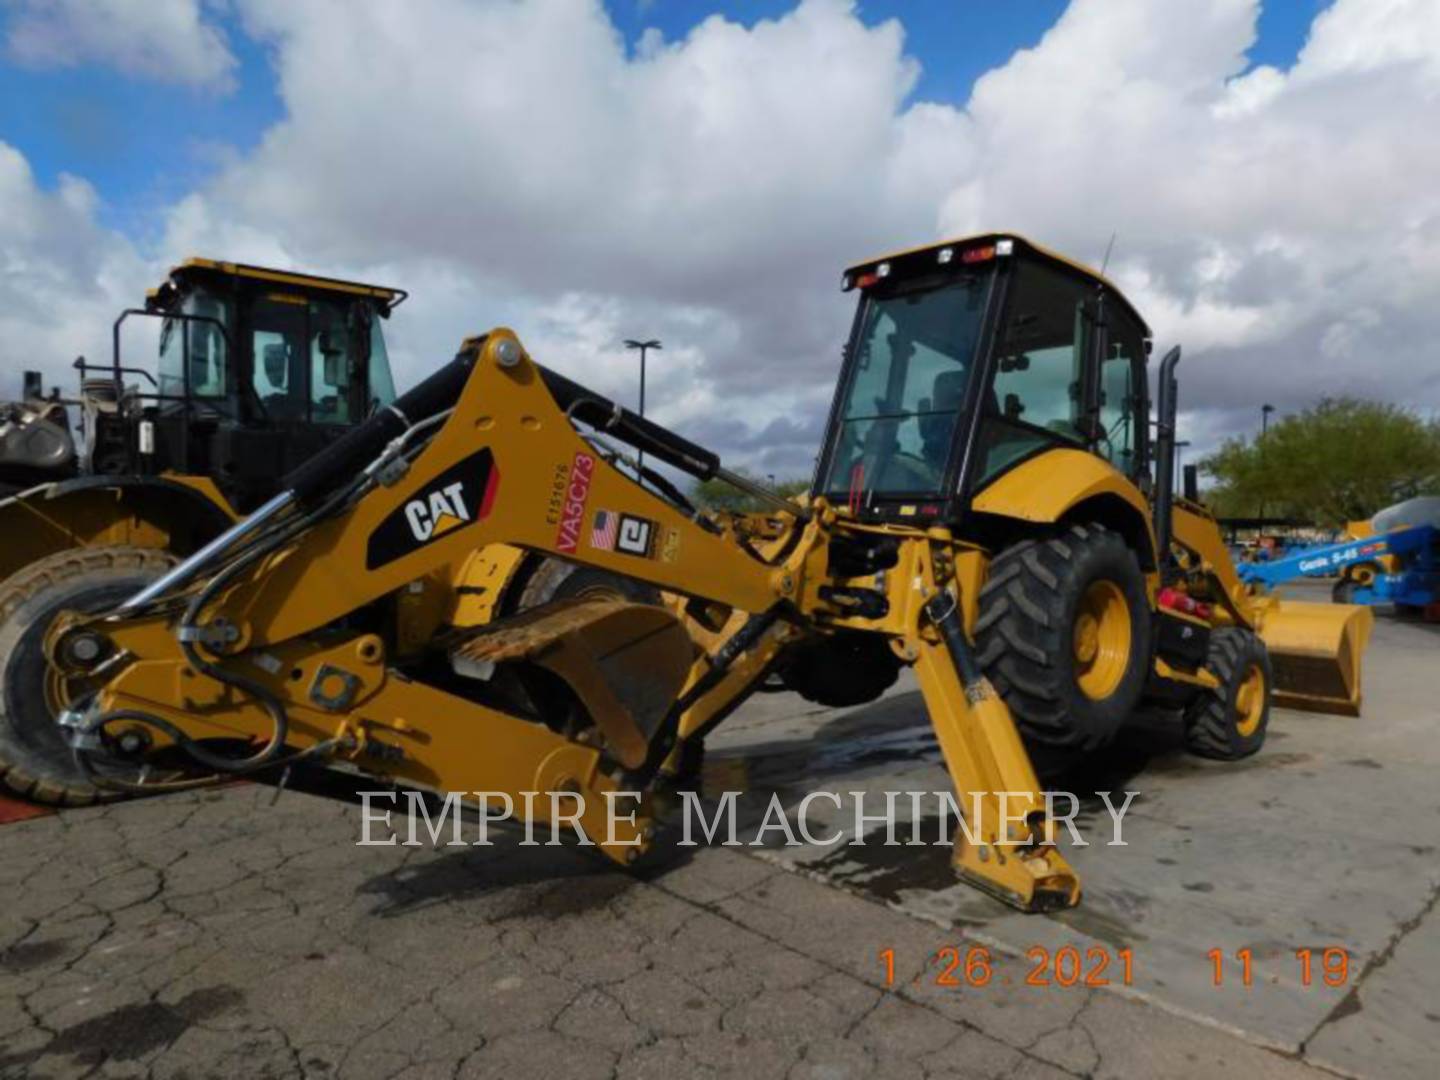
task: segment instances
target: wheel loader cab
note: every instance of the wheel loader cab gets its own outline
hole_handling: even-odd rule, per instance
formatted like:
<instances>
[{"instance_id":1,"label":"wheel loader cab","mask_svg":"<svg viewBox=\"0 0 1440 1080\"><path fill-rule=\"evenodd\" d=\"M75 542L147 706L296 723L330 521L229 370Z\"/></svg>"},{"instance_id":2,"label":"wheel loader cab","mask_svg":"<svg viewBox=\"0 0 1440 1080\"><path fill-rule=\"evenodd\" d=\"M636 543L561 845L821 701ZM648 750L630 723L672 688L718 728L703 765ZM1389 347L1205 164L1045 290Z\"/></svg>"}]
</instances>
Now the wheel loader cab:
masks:
<instances>
[{"instance_id":1,"label":"wheel loader cab","mask_svg":"<svg viewBox=\"0 0 1440 1080\"><path fill-rule=\"evenodd\" d=\"M149 294L145 309L126 312L117 323L111 397L124 407L92 409L96 436L90 470L108 474L208 474L239 509L249 508L272 493L275 480L311 457L395 396L381 322L406 295L400 290L237 264L192 259L173 269L167 281ZM128 367L121 359L121 325L129 316L149 316L160 320L158 359L153 379L143 367ZM86 387L92 390L106 381L91 378ZM149 425L144 436L133 431L140 423Z\"/></svg>"},{"instance_id":2,"label":"wheel loader cab","mask_svg":"<svg viewBox=\"0 0 1440 1080\"><path fill-rule=\"evenodd\" d=\"M850 269L844 288L859 290L859 302L814 489L855 516L868 519L957 521L978 493L1017 466L1051 449L1081 449L1102 457L1142 489L1148 486L1149 456L1145 362L1149 331L1126 301L1104 279L1018 238L990 235L906 252Z\"/></svg>"}]
</instances>

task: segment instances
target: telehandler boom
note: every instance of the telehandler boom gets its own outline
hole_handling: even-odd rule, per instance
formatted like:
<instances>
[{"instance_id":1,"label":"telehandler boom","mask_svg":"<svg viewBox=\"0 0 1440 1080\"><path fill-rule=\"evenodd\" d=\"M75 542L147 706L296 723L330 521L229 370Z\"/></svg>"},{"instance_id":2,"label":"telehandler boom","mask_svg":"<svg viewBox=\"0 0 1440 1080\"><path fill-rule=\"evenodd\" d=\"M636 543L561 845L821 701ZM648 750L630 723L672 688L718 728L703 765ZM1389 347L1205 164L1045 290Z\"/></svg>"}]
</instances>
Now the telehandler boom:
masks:
<instances>
[{"instance_id":1,"label":"telehandler boom","mask_svg":"<svg viewBox=\"0 0 1440 1080\"><path fill-rule=\"evenodd\" d=\"M506 328L467 340L449 364L292 473L265 506L141 591L101 614L66 613L48 631L45 654L60 675L94 687L64 715L78 764L107 785L138 792L173 790L301 761L342 762L400 783L508 800L534 821L563 817L623 864L651 844L656 783L684 768L707 733L773 670L816 699L866 700L912 665L970 831L957 835L953 862L962 878L1026 911L1076 904L1081 885L1057 848L1027 744L1067 752L1103 743L1143 696L1185 707L1192 749L1223 759L1255 752L1263 741L1273 681L1264 636L1283 635L1291 609L1246 599L1209 515L1170 492L1176 350L1162 367L1157 480L1151 485L1143 324L1105 281L1013 236L986 236L894 256L846 275L862 298L812 495L759 515L704 515L662 476L638 466L612 439L698 478L729 475L712 453L537 364ZM658 605L600 593L557 599L511 615L499 604L517 548L649 585L669 599ZM1330 606L1309 614L1354 642L1367 611ZM639 793L633 820L609 810L620 792ZM1358 650L1345 674L1358 698Z\"/></svg>"}]
</instances>

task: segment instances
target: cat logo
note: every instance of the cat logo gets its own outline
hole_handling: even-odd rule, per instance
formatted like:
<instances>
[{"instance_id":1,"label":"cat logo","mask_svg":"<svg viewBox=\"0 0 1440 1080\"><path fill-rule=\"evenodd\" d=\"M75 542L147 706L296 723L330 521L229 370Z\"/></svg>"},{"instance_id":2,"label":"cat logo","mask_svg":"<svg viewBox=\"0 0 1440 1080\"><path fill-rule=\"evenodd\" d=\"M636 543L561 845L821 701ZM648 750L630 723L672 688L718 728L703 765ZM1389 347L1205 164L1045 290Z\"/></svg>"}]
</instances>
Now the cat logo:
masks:
<instances>
[{"instance_id":1,"label":"cat logo","mask_svg":"<svg viewBox=\"0 0 1440 1080\"><path fill-rule=\"evenodd\" d=\"M485 519L494 505L500 475L489 449L484 448L456 463L432 479L386 517L368 539L366 569L374 570Z\"/></svg>"},{"instance_id":2,"label":"cat logo","mask_svg":"<svg viewBox=\"0 0 1440 1080\"><path fill-rule=\"evenodd\" d=\"M422 542L438 536L470 520L470 515L466 507L463 492L463 483L458 481L411 501L405 505L405 516L415 540Z\"/></svg>"}]
</instances>

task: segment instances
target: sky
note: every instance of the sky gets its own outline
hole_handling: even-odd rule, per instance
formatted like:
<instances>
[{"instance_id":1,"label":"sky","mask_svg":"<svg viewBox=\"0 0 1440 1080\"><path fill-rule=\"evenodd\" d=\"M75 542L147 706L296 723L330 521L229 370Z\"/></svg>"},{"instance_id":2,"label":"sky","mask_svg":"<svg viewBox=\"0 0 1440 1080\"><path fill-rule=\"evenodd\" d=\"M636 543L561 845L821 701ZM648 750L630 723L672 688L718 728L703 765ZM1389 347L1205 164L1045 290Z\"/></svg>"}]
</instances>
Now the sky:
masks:
<instances>
[{"instance_id":1,"label":"sky","mask_svg":"<svg viewBox=\"0 0 1440 1080\"><path fill-rule=\"evenodd\" d=\"M0 0L0 396L31 366L67 387L74 355L105 356L110 322L183 256L201 254L402 285L413 294L387 327L400 383L409 384L449 356L466 334L511 325L538 359L625 401L635 398L636 366L622 339L658 336L666 346L650 363L646 405L656 418L760 474L806 475L817 449L853 301L836 287L843 266L890 249L975 231L1013 230L1092 263L1116 234L1109 270L1154 328L1157 352L1183 342L1181 435L1199 452L1257 426L1261 401L1296 412L1325 394L1353 393L1440 412L1440 141L1430 136L1440 102L1440 2L1417 0L416 0Z\"/></svg>"}]
</instances>

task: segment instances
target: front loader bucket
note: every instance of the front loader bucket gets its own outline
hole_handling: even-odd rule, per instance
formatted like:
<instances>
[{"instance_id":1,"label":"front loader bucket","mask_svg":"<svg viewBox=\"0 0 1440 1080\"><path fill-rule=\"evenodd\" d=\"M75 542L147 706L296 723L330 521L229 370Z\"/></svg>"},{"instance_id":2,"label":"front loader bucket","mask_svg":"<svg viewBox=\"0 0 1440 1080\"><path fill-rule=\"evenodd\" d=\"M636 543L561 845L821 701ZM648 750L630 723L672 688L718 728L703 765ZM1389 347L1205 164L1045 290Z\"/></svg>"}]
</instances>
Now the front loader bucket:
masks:
<instances>
[{"instance_id":1,"label":"front loader bucket","mask_svg":"<svg viewBox=\"0 0 1440 1080\"><path fill-rule=\"evenodd\" d=\"M1259 620L1259 629L1271 657L1275 680L1274 704L1310 711L1359 716L1361 700L1361 671L1364 652L1375 621L1370 607L1353 605L1271 600Z\"/></svg>"}]
</instances>

